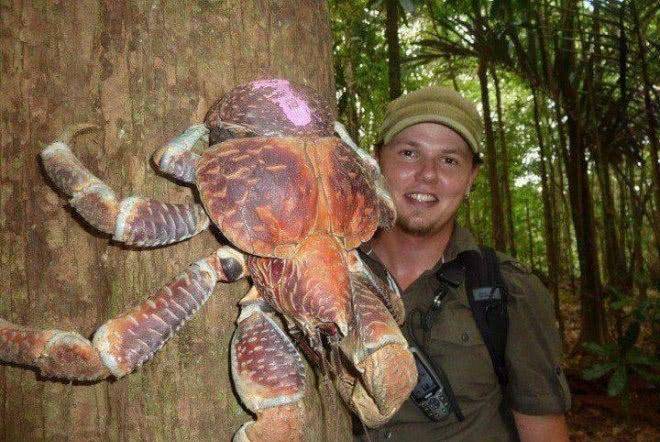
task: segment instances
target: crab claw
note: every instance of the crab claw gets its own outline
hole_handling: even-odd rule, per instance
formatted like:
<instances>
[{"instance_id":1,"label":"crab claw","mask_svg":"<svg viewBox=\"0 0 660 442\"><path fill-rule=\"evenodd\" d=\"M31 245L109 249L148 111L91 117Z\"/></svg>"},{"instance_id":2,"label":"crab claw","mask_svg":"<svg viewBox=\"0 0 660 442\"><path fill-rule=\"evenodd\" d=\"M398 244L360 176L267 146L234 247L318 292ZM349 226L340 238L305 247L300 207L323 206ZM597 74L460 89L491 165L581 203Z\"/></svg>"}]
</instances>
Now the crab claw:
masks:
<instances>
[{"instance_id":1,"label":"crab claw","mask_svg":"<svg viewBox=\"0 0 660 442\"><path fill-rule=\"evenodd\" d=\"M337 382L338 389L346 402L367 426L376 427L385 423L392 417L409 396L417 381L417 372L415 363L406 341L392 316L375 293L375 288L364 273L351 273L353 295L354 318L349 335L340 342L339 346L343 354L351 363L352 369L342 366L339 371Z\"/></svg>"}]
</instances>

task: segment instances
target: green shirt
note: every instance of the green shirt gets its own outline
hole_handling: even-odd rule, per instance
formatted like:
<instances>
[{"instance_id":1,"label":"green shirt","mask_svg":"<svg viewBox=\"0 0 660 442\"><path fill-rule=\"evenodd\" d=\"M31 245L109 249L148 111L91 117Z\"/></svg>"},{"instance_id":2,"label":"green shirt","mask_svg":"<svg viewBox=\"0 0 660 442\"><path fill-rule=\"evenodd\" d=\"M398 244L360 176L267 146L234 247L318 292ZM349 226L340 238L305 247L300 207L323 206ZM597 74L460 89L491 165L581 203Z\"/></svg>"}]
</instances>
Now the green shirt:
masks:
<instances>
[{"instance_id":1,"label":"green shirt","mask_svg":"<svg viewBox=\"0 0 660 442\"><path fill-rule=\"evenodd\" d=\"M519 440L510 409L529 415L562 414L570 408L570 395L565 377L560 367L561 347L551 296L538 278L525 269L511 257L498 253L501 272L509 295L507 304L509 320L506 353L506 361L509 381L503 392L499 384L488 352L473 317L465 290L465 268L450 264L464 250L479 250L471 232L456 225L445 252L444 262L425 272L402 293L408 324L412 310L427 311L440 288L440 283L436 274L440 272L449 290L429 332L424 334L420 327L415 327L417 336L431 362L445 371L466 420L459 422L453 414L441 422L432 421L410 400L405 402L398 413L382 428L369 431L371 440L460 441L498 441ZM362 256L377 276L387 280L387 270L365 246ZM402 330L410 342L411 337L405 324Z\"/></svg>"}]
</instances>

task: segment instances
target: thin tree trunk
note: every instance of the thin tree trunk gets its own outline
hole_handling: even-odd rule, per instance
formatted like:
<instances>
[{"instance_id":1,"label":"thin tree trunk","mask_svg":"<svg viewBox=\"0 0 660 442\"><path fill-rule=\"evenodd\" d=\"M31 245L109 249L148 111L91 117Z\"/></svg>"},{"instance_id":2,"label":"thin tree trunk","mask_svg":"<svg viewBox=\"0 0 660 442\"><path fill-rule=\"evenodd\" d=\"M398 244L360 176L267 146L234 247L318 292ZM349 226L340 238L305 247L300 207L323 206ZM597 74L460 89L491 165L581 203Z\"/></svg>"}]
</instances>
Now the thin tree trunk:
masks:
<instances>
[{"instance_id":1,"label":"thin tree trunk","mask_svg":"<svg viewBox=\"0 0 660 442\"><path fill-rule=\"evenodd\" d=\"M504 195L507 232L508 250L514 258L516 256L515 235L513 217L512 194L510 187L510 163L508 155L508 145L507 147L503 118L501 96L499 81L495 67L490 69L495 87L496 95L496 101L498 124L498 133L500 140L500 148L502 169L503 173L502 182L502 190Z\"/></svg>"},{"instance_id":2,"label":"thin tree trunk","mask_svg":"<svg viewBox=\"0 0 660 442\"><path fill-rule=\"evenodd\" d=\"M593 211L593 202L589 186L584 135L580 117L581 113L575 71L575 53L576 15L577 7L576 0L569 0L564 8L562 21L563 39L559 47L560 53L557 58L562 67L559 72L559 84L563 105L566 112L569 147L568 158L566 165L572 214L575 231L580 267L580 284L582 339L602 343L608 338L603 300L598 256L596 248Z\"/></svg>"},{"instance_id":3,"label":"thin tree trunk","mask_svg":"<svg viewBox=\"0 0 660 442\"><path fill-rule=\"evenodd\" d=\"M642 277L644 270L644 264L642 246L642 232L644 209L644 203L640 197L636 188L642 189L642 183L646 180L643 167L640 172L640 177L638 183L635 183L635 171L636 167L632 161L628 158L627 162L628 176L630 177L632 184L629 188L632 217L632 236L631 267L630 272L632 276L633 283L637 285L640 300L645 299L647 295L647 285L646 278Z\"/></svg>"},{"instance_id":4,"label":"thin tree trunk","mask_svg":"<svg viewBox=\"0 0 660 442\"><path fill-rule=\"evenodd\" d=\"M503 212L499 188L499 180L497 168L497 156L493 131L488 88L487 67L487 62L481 54L479 60L478 72L480 83L484 122L486 137L486 160L488 171L491 205L491 209L492 235L494 247L499 250L506 250L505 236L503 229L503 221L504 217Z\"/></svg>"},{"instance_id":5,"label":"thin tree trunk","mask_svg":"<svg viewBox=\"0 0 660 442\"><path fill-rule=\"evenodd\" d=\"M194 199L192 189L177 186L155 174L149 163L150 154L192 123L200 122L211 103L234 85L267 75L285 76L309 84L334 103L329 20L324 2L275 3L229 1L221 2L122 2L83 0L76 2L3 2L0 18L0 109L0 299L0 316L21 325L79 331L87 337L106 320L138 302L176 276L192 262L208 255L219 246L212 230L174 246L141 251L117 245L80 222L44 178L37 161L37 153L71 123L96 122L101 130L79 137L72 148L84 163L122 196L145 195L176 203ZM86 384L45 381L26 368L0 365L0 440L229 440L241 424L251 419L236 399L229 377L229 344L237 315L237 303L248 288L246 282L220 286L198 313L147 365L120 380ZM311 372L308 402L316 417L310 421L310 434L321 434L331 412L322 410ZM329 433L335 440L348 440L351 436L343 409L333 407L339 428Z\"/></svg>"},{"instance_id":6,"label":"thin tree trunk","mask_svg":"<svg viewBox=\"0 0 660 442\"><path fill-rule=\"evenodd\" d=\"M619 292L624 291L625 269L624 251L618 248L618 236L619 228L612 194L609 161L607 157L607 142L598 131L591 139L595 160L597 177L601 196L602 222L602 227L604 250L604 260L607 277L607 288ZM593 60L589 64L588 72L590 80L587 84L588 103L590 107L589 115L598 115L596 90L602 82L601 22L600 18L601 10L601 0L596 0L593 4L594 8L593 15ZM626 102L626 62L625 51L621 51L620 74L621 104L619 108L619 119L623 121L623 125L627 125Z\"/></svg>"},{"instance_id":7,"label":"thin tree trunk","mask_svg":"<svg viewBox=\"0 0 660 442\"><path fill-rule=\"evenodd\" d=\"M555 220L553 214L554 210L551 197L552 190L548 182L548 176L546 164L547 156L543 134L540 121L541 120L537 92L533 87L532 90L534 117L534 121L539 147L540 159L539 159L542 190L546 252L546 257L548 265L548 276L549 288L555 301L555 312L563 342L564 332L563 319L560 311L558 278L559 272L559 266L557 234L555 228Z\"/></svg>"},{"instance_id":8,"label":"thin tree trunk","mask_svg":"<svg viewBox=\"0 0 660 442\"><path fill-rule=\"evenodd\" d=\"M573 237L571 234L571 210L565 194L566 187L564 181L565 172L562 168L562 163L565 165L568 161L568 153L567 142L563 123L559 103L555 102L554 109L557 128L558 139L558 143L560 154L557 161L557 165L559 181L559 197L562 204L563 214L561 221L564 228L564 235L568 246L565 247L567 256L566 263L570 279L570 284L572 299L576 299L577 292L573 250Z\"/></svg>"},{"instance_id":9,"label":"thin tree trunk","mask_svg":"<svg viewBox=\"0 0 660 442\"><path fill-rule=\"evenodd\" d=\"M475 36L475 47L478 53L478 74L480 85L486 142L486 162L488 171L491 205L491 221L493 244L497 250L506 250L506 245L504 227L504 216L499 187L499 180L497 166L497 155L491 114L487 72L489 68L487 49L485 20L483 16L483 12L479 1L473 0L472 7L475 18L474 32Z\"/></svg>"},{"instance_id":10,"label":"thin tree trunk","mask_svg":"<svg viewBox=\"0 0 660 442\"><path fill-rule=\"evenodd\" d=\"M619 205L619 214L621 233L619 236L619 242L618 246L622 251L624 258L624 262L631 262L632 253L628 253L628 243L627 236L630 230L630 220L631 216L629 213L628 207L632 207L632 203L630 203L624 180L618 175L617 182L617 189ZM632 284L632 275L626 266L625 272L626 278L625 285L630 287Z\"/></svg>"},{"instance_id":11,"label":"thin tree trunk","mask_svg":"<svg viewBox=\"0 0 660 442\"><path fill-rule=\"evenodd\" d=\"M527 227L529 252L529 259L531 271L535 272L537 268L535 258L534 248L532 230L530 212L529 207L529 203L526 199L525 203L526 223Z\"/></svg>"},{"instance_id":12,"label":"thin tree trunk","mask_svg":"<svg viewBox=\"0 0 660 442\"><path fill-rule=\"evenodd\" d=\"M651 96L651 92L653 88L648 71L648 66L646 50L646 40L643 35L636 6L635 0L629 2L639 49L639 65L641 69L644 93L645 113L647 121L647 135L650 141L650 159L652 167L653 192L655 207L653 219L649 220L652 225L657 255L660 259L660 167L658 155L658 146L657 123L654 105Z\"/></svg>"},{"instance_id":13,"label":"thin tree trunk","mask_svg":"<svg viewBox=\"0 0 660 442\"><path fill-rule=\"evenodd\" d=\"M401 57L400 52L401 52L398 32L399 28L399 0L385 0L386 14L386 27L385 31L387 44L388 58L388 75L390 99L394 99L400 96L402 92L401 81Z\"/></svg>"}]
</instances>

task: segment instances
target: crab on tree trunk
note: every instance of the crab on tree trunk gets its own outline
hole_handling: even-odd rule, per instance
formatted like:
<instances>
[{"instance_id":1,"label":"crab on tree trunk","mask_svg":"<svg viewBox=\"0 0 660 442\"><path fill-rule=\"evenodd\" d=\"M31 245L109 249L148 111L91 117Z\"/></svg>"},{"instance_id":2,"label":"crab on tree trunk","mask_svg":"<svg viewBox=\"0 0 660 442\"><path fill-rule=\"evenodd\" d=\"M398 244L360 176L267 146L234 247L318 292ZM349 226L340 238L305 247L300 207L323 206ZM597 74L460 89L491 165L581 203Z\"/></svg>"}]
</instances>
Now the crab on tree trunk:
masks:
<instances>
[{"instance_id":1,"label":"crab on tree trunk","mask_svg":"<svg viewBox=\"0 0 660 442\"><path fill-rule=\"evenodd\" d=\"M416 366L398 326L404 319L403 305L397 294L380 282L361 261L354 249L372 236L378 226L389 227L395 218L392 200L383 185L377 163L354 145L341 125L333 123L329 107L309 88L278 79L265 79L234 88L211 107L203 124L193 125L153 155L155 168L181 183L197 186L202 204L170 204L143 197L118 198L105 183L91 173L72 153L69 143L76 134L95 127L89 124L71 126L41 153L44 169L56 187L70 197L70 205L93 227L110 235L117 242L137 247L155 247L182 241L208 228L212 221L232 244L221 246L215 253L198 261L142 303L101 325L90 341L76 332L32 329L0 319L0 361L37 368L44 377L70 380L91 381L126 375L150 359L202 305L211 294L217 282L232 282L248 276L254 285L241 301L241 310L231 345L231 365L233 382L243 403L256 415L256 419L241 426L234 440L304 440L304 364L291 336L300 336L316 361L332 373L336 387L347 404L367 426L377 426L387 421L407 398L416 381ZM207 141L210 147L198 153L194 148L198 141Z\"/></svg>"}]
</instances>

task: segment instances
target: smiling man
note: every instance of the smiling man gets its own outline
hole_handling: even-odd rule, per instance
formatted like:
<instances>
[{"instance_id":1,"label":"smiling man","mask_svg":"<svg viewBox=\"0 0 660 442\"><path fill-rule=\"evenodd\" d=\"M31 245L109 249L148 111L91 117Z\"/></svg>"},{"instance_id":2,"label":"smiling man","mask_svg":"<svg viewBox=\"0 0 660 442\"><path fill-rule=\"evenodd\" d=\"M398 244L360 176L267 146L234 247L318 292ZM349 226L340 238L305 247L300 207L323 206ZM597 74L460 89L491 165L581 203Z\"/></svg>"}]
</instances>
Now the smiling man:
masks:
<instances>
[{"instance_id":1,"label":"smiling man","mask_svg":"<svg viewBox=\"0 0 660 442\"><path fill-rule=\"evenodd\" d=\"M482 129L481 119L474 105L452 90L438 87L427 87L397 99L388 106L376 149L376 155L397 210L397 222L393 228L381 231L360 250L364 260L378 276L400 290L407 314L404 330L417 358L420 380L411 397L386 427L368 432L371 440L460 441L568 441L564 412L570 407L570 396L565 378L560 367L560 344L550 296L539 280L509 256L479 248L470 232L455 223L458 208L468 195L479 170Z\"/></svg>"}]
</instances>

